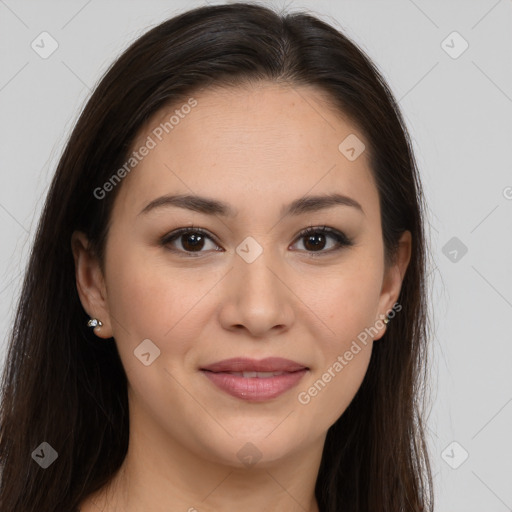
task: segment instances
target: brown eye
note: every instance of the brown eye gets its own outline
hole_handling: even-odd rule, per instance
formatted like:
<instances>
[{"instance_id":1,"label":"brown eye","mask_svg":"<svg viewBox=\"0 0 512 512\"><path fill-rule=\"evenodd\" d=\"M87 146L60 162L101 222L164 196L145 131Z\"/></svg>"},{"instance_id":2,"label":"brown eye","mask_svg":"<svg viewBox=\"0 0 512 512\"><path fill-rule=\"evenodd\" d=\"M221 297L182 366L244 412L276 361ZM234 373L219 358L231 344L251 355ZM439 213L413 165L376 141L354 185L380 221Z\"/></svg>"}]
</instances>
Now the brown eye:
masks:
<instances>
[{"instance_id":1,"label":"brown eye","mask_svg":"<svg viewBox=\"0 0 512 512\"><path fill-rule=\"evenodd\" d=\"M303 239L303 245L307 252L320 253L317 255L322 255L326 253L331 253L344 247L353 245L353 242L343 233L323 225L322 227L310 227L299 234L299 239ZM329 239L334 240L334 246L324 250L328 242Z\"/></svg>"},{"instance_id":2,"label":"brown eye","mask_svg":"<svg viewBox=\"0 0 512 512\"><path fill-rule=\"evenodd\" d=\"M209 250L222 251L212 237L204 229L187 227L179 229L167 235L161 239L161 245L174 252L189 256L199 256L203 253L209 252L207 245L209 241L213 245ZM354 244L344 233L322 225L321 227L311 227L300 233L297 240L301 240L305 251L312 256L320 256L332 253L346 247Z\"/></svg>"},{"instance_id":3,"label":"brown eye","mask_svg":"<svg viewBox=\"0 0 512 512\"><path fill-rule=\"evenodd\" d=\"M180 240L183 248L188 251L189 250L193 251L200 250L204 247L205 239L204 235L192 232L180 235Z\"/></svg>"},{"instance_id":4,"label":"brown eye","mask_svg":"<svg viewBox=\"0 0 512 512\"><path fill-rule=\"evenodd\" d=\"M203 252L203 250L207 241L213 242L213 239L203 230L196 228L182 228L166 236L161 240L161 244L176 252L189 253L198 253L198 255ZM215 251L219 248L215 243L213 243ZM182 246L176 248L176 243Z\"/></svg>"}]
</instances>

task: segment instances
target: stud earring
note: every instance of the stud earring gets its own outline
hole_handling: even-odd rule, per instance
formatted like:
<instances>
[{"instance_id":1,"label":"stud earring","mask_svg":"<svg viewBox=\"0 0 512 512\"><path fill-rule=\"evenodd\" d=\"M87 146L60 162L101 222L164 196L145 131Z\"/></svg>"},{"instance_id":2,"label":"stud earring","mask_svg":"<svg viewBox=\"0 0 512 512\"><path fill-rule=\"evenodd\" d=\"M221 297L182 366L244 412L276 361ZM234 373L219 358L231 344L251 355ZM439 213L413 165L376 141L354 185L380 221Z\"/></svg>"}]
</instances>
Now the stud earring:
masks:
<instances>
[{"instance_id":1,"label":"stud earring","mask_svg":"<svg viewBox=\"0 0 512 512\"><path fill-rule=\"evenodd\" d=\"M93 328L100 327L103 325L101 321L95 318L91 318L87 323L87 326Z\"/></svg>"},{"instance_id":2,"label":"stud earring","mask_svg":"<svg viewBox=\"0 0 512 512\"><path fill-rule=\"evenodd\" d=\"M390 320L387 315L383 321L385 325L386 324L387 325L390 321Z\"/></svg>"}]
</instances>

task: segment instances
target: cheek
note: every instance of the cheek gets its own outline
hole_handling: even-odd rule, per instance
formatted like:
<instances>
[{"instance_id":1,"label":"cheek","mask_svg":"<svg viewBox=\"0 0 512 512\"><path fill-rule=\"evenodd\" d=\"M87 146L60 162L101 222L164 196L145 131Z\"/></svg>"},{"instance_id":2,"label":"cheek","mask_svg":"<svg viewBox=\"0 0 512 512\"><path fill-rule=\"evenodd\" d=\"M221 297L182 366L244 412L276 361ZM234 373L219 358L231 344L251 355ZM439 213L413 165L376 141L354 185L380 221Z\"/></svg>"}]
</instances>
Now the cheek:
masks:
<instances>
[{"instance_id":1,"label":"cheek","mask_svg":"<svg viewBox=\"0 0 512 512\"><path fill-rule=\"evenodd\" d=\"M323 366L320 370L321 373L328 370L342 377L331 380L358 379L357 375L365 372L371 351L371 338L368 334L368 329L375 324L376 305L378 300L378 296L375 285L370 279L355 279L341 283L331 289L332 300L327 302L330 333L324 340L322 349L323 353ZM340 358L343 369L339 368Z\"/></svg>"},{"instance_id":2,"label":"cheek","mask_svg":"<svg viewBox=\"0 0 512 512\"><path fill-rule=\"evenodd\" d=\"M332 425L346 409L356 394L366 374L372 351L372 333L371 328L375 325L381 280L380 268L373 260L366 260L346 266L341 274L326 281L327 285L316 295L317 299L315 309L325 321L329 329L324 331L326 335L317 337L318 357L314 372L309 380L300 389L299 401L308 411L309 418L321 418L324 425Z\"/></svg>"},{"instance_id":3,"label":"cheek","mask_svg":"<svg viewBox=\"0 0 512 512\"><path fill-rule=\"evenodd\" d=\"M318 299L315 307L317 311L322 312L321 316L327 319L326 323L331 330L331 335L334 342L329 344L333 349L340 350L366 328L372 326L375 322L380 295L382 279L381 269L375 261L368 259L345 266L337 276L332 275L330 279L325 280L326 285L321 288L317 294Z\"/></svg>"},{"instance_id":4,"label":"cheek","mask_svg":"<svg viewBox=\"0 0 512 512\"><path fill-rule=\"evenodd\" d=\"M317 412L325 411L329 425L331 425L343 414L357 393L366 374L372 351L372 342L365 344L355 341L344 348L329 365L319 379L315 381L314 388L319 389L318 394L319 399L316 405L320 411Z\"/></svg>"},{"instance_id":5,"label":"cheek","mask_svg":"<svg viewBox=\"0 0 512 512\"><path fill-rule=\"evenodd\" d=\"M189 337L183 330L190 330L195 324L189 320L194 311L194 307L205 293L202 286L192 274L172 272L157 261L149 261L147 256L119 245L112 252L107 270L108 280L108 299L114 335L120 350L132 351L145 339L150 339L162 351L167 353L172 341L172 353L180 353L187 349L184 345Z\"/></svg>"},{"instance_id":6,"label":"cheek","mask_svg":"<svg viewBox=\"0 0 512 512\"><path fill-rule=\"evenodd\" d=\"M165 322L173 320L167 317L169 310L173 310L177 303L176 290L167 285L163 276L153 267L146 265L125 253L123 259L110 270L108 293L109 307L113 317L114 325L119 323L116 334L124 334L118 330L128 331L133 335L137 334L147 336L151 333L161 335ZM164 303L170 306L164 310Z\"/></svg>"},{"instance_id":7,"label":"cheek","mask_svg":"<svg viewBox=\"0 0 512 512\"><path fill-rule=\"evenodd\" d=\"M175 269L160 255L154 257L145 250L135 250L114 241L105 271L109 277L108 286L108 298L114 334L119 353L127 374L132 374L136 382L140 371L148 369L133 355L144 340L149 339L160 351L158 357L148 368L167 370L172 373L179 372L193 364L198 341L214 315L219 302L212 299L212 290L224 274L216 271L198 273L196 268L183 266ZM156 381L155 390L160 386ZM170 378L164 374L164 380Z\"/></svg>"},{"instance_id":8,"label":"cheek","mask_svg":"<svg viewBox=\"0 0 512 512\"><path fill-rule=\"evenodd\" d=\"M302 407L306 408L305 412L308 418L316 418L323 428L329 428L344 412L356 394L366 374L371 356L373 344L372 338L365 330L371 323L367 322L369 316L366 310L358 309L354 303L354 307L348 307L336 317L336 321L331 321L330 327L335 333L322 340L322 344L319 348L320 353L311 376L305 384L301 387L297 398Z\"/></svg>"}]
</instances>

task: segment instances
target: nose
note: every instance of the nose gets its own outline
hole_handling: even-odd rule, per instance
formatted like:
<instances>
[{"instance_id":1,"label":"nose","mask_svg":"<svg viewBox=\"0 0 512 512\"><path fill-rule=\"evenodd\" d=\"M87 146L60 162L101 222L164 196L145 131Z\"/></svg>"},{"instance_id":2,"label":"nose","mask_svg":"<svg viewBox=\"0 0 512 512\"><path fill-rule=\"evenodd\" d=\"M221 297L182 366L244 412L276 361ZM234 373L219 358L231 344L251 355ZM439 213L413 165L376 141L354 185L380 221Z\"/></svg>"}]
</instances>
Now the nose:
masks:
<instances>
[{"instance_id":1,"label":"nose","mask_svg":"<svg viewBox=\"0 0 512 512\"><path fill-rule=\"evenodd\" d=\"M294 309L293 304L297 299L293 292L293 287L285 267L270 250L265 249L254 261L235 254L234 266L226 277L219 318L224 329L235 331L245 330L254 338L266 338L280 333L289 329L294 321Z\"/></svg>"}]
</instances>

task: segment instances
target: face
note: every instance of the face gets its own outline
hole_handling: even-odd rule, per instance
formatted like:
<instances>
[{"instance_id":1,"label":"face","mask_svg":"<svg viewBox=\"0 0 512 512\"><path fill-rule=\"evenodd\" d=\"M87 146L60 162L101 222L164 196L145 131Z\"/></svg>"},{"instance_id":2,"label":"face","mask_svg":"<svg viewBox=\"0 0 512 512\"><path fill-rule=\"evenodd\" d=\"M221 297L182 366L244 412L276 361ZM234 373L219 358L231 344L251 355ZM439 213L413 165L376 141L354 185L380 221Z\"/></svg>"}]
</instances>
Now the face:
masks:
<instances>
[{"instance_id":1,"label":"face","mask_svg":"<svg viewBox=\"0 0 512 512\"><path fill-rule=\"evenodd\" d=\"M354 397L366 373L374 341L386 332L382 319L397 299L410 252L405 234L396 266L385 268L378 193L369 168L367 150L356 156L366 141L357 127L329 106L319 91L313 88L266 85L210 91L195 95L190 108L177 105L152 117L132 147L153 146L124 178L114 205L106 248L105 275L84 258L77 258L79 292L86 311L105 325L95 332L102 338L114 336L129 382L130 413L165 442L204 459L241 467L252 454L264 465L322 443L328 428L339 418ZM178 110L168 134L160 127ZM204 198L178 201L168 198L177 195ZM338 202L324 201L337 194Z\"/></svg>"}]
</instances>

